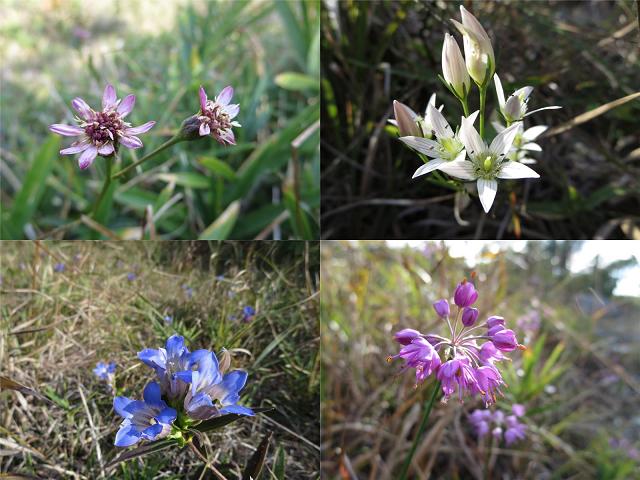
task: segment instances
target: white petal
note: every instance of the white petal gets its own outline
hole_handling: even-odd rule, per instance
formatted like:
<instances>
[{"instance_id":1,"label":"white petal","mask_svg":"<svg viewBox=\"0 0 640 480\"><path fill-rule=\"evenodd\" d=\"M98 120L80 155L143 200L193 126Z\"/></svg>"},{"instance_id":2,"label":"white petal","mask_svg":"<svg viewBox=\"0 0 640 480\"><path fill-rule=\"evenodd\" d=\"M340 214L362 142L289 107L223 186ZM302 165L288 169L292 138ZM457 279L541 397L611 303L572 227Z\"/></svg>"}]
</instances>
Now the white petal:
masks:
<instances>
[{"instance_id":1,"label":"white petal","mask_svg":"<svg viewBox=\"0 0 640 480\"><path fill-rule=\"evenodd\" d=\"M497 191L498 185L497 181L493 179L489 180L485 179L477 179L477 185L479 197L485 213L488 213L494 201Z\"/></svg>"},{"instance_id":2,"label":"white petal","mask_svg":"<svg viewBox=\"0 0 640 480\"><path fill-rule=\"evenodd\" d=\"M526 164L533 164L537 163L537 160L533 159L534 158L523 157L523 158L518 159L519 163Z\"/></svg>"},{"instance_id":3,"label":"white petal","mask_svg":"<svg viewBox=\"0 0 640 480\"><path fill-rule=\"evenodd\" d=\"M497 133L499 133L503 131L506 127L499 122L497 121L492 121L491 123Z\"/></svg>"},{"instance_id":4,"label":"white petal","mask_svg":"<svg viewBox=\"0 0 640 480\"><path fill-rule=\"evenodd\" d=\"M479 114L479 110L470 114L467 118L467 122L473 125Z\"/></svg>"},{"instance_id":5,"label":"white petal","mask_svg":"<svg viewBox=\"0 0 640 480\"><path fill-rule=\"evenodd\" d=\"M417 169L412 178L416 178L417 177L428 173L439 168L443 164L448 162L444 159L438 158L434 158L436 159L431 160Z\"/></svg>"},{"instance_id":6,"label":"white petal","mask_svg":"<svg viewBox=\"0 0 640 480\"><path fill-rule=\"evenodd\" d=\"M210 131L210 128L208 124L206 123L201 123L200 127L199 128L199 134L200 136L204 136L209 135Z\"/></svg>"},{"instance_id":7,"label":"white petal","mask_svg":"<svg viewBox=\"0 0 640 480\"><path fill-rule=\"evenodd\" d=\"M410 136L403 137L398 137L401 141L410 147L419 152L429 156L434 157L439 155L438 148L439 150L440 145L435 141L420 137Z\"/></svg>"},{"instance_id":8,"label":"white petal","mask_svg":"<svg viewBox=\"0 0 640 480\"><path fill-rule=\"evenodd\" d=\"M544 125L537 126L531 127L525 130L522 135L523 139L527 141L533 141L548 129L550 127Z\"/></svg>"},{"instance_id":9,"label":"white petal","mask_svg":"<svg viewBox=\"0 0 640 480\"><path fill-rule=\"evenodd\" d=\"M226 86L220 93L216 98L216 102L223 106L224 106L228 105L233 96L234 92L234 89L230 86Z\"/></svg>"},{"instance_id":10,"label":"white petal","mask_svg":"<svg viewBox=\"0 0 640 480\"><path fill-rule=\"evenodd\" d=\"M537 178L539 178L539 174L535 172L535 171L519 162L507 161L502 165L497 177L503 179Z\"/></svg>"},{"instance_id":11,"label":"white petal","mask_svg":"<svg viewBox=\"0 0 640 480\"><path fill-rule=\"evenodd\" d=\"M489 150L499 157L505 155L511 148L514 140L521 126L520 122L512 124L512 125L501 132L495 137L490 146Z\"/></svg>"},{"instance_id":12,"label":"white petal","mask_svg":"<svg viewBox=\"0 0 640 480\"><path fill-rule=\"evenodd\" d=\"M538 144L533 142L529 142L520 147L521 150L536 151L541 153L542 149Z\"/></svg>"},{"instance_id":13,"label":"white petal","mask_svg":"<svg viewBox=\"0 0 640 480\"><path fill-rule=\"evenodd\" d=\"M444 172L451 176L465 180L475 180L474 168L472 163L463 159L460 160L459 157L454 160L446 163L440 166L439 170Z\"/></svg>"},{"instance_id":14,"label":"white petal","mask_svg":"<svg viewBox=\"0 0 640 480\"><path fill-rule=\"evenodd\" d=\"M494 80L495 86L500 108L500 112L504 110L505 101L505 97L503 88L500 80L498 75L494 73Z\"/></svg>"},{"instance_id":15,"label":"white petal","mask_svg":"<svg viewBox=\"0 0 640 480\"><path fill-rule=\"evenodd\" d=\"M462 125L459 132L459 138L465 146L467 153L471 156L481 153L487 149L486 145L476 130L473 125L473 115L478 115L475 111L474 114L467 118L462 118Z\"/></svg>"},{"instance_id":16,"label":"white petal","mask_svg":"<svg viewBox=\"0 0 640 480\"><path fill-rule=\"evenodd\" d=\"M230 120L236 117L239 112L240 108L239 104L231 104L233 105L229 105L224 108L225 111L228 115Z\"/></svg>"},{"instance_id":17,"label":"white petal","mask_svg":"<svg viewBox=\"0 0 640 480\"><path fill-rule=\"evenodd\" d=\"M525 103L528 99L534 88L531 86L526 86L516 90L512 95L517 97L522 101L520 102Z\"/></svg>"},{"instance_id":18,"label":"white petal","mask_svg":"<svg viewBox=\"0 0 640 480\"><path fill-rule=\"evenodd\" d=\"M438 138L450 138L454 136L454 132L453 131L446 120L440 112L432 105L428 103L427 110L427 118Z\"/></svg>"},{"instance_id":19,"label":"white petal","mask_svg":"<svg viewBox=\"0 0 640 480\"><path fill-rule=\"evenodd\" d=\"M389 119L386 121L392 125L393 125L397 127L398 125L396 120L394 119Z\"/></svg>"},{"instance_id":20,"label":"white petal","mask_svg":"<svg viewBox=\"0 0 640 480\"><path fill-rule=\"evenodd\" d=\"M524 117L526 117L534 113L545 110L561 109L563 107L559 106L547 106L549 107L545 107L541 108L531 111L524 115Z\"/></svg>"}]
</instances>

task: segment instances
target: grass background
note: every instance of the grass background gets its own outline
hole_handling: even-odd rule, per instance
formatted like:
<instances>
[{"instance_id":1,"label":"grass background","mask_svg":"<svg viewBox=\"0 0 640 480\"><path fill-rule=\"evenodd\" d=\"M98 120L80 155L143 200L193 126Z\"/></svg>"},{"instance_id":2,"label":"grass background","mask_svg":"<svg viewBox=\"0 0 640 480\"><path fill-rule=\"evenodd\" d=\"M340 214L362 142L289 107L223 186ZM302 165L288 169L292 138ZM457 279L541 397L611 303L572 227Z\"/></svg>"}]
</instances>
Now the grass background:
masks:
<instances>
[{"instance_id":1,"label":"grass background","mask_svg":"<svg viewBox=\"0 0 640 480\"><path fill-rule=\"evenodd\" d=\"M513 403L523 403L528 411L523 419L528 428L526 439L509 447L494 443L491 456L487 440L479 442L467 416L470 412L485 405L477 399L467 398L462 406L454 397L444 406L437 401L413 461L413 478L430 479L472 478L635 479L640 468L640 428L638 406L640 394L640 298L612 295L622 269L638 263L632 257L604 267L594 259L594 266L581 273L571 273L567 268L580 242L530 242L520 254L488 241L476 270L481 320L493 314L502 315L528 350L512 352L500 366L508 386L496 407L507 412ZM451 297L456 284L471 272L463 259L450 257L448 247L431 241L422 248L391 248L383 242L325 242L321 247L322 275L321 349L322 355L322 478L395 479L414 438L433 385L433 377L415 390L413 373L397 375L401 362L386 363L386 356L398 353L398 344L393 341L393 333L405 327L440 334L446 329L433 312L432 301ZM538 316L538 329L525 320Z\"/></svg>"},{"instance_id":2,"label":"grass background","mask_svg":"<svg viewBox=\"0 0 640 480\"><path fill-rule=\"evenodd\" d=\"M312 1L231 1L145 0L94 2L76 0L4 1L0 33L6 40L0 48L3 66L0 143L1 207L1 238L106 239L184 239L317 238L319 234L319 3ZM70 101L78 95L96 108L108 81L115 86L120 99L132 92L138 99L129 120L135 125L156 119L157 125L142 137L145 147L135 151L122 149L122 161L114 167L114 173L159 146L175 134L182 121L199 110L198 89L202 84L211 98L227 85L235 87L234 103L241 104L236 147L222 147L210 138L176 145L139 167L135 173L113 187L94 222L87 218L104 180L104 159L99 158L87 172L78 170L76 156L58 156L58 150L71 142L47 131L50 123L74 123Z\"/></svg>"},{"instance_id":3,"label":"grass background","mask_svg":"<svg viewBox=\"0 0 640 480\"><path fill-rule=\"evenodd\" d=\"M640 97L615 107L609 103L640 91L638 76L640 29L636 2L630 0L608 1L474 1L454 2L360 1L322 2L322 239L391 239L516 238L547 239L639 238L640 184L640 138L637 119L640 115ZM525 84L535 87L528 109L561 104L562 110L542 111L526 119L525 125L567 126L563 133L550 134L539 142L543 149L534 168L541 179L502 183L492 210L485 216L476 195L460 216L470 224L461 226L453 217L455 191L438 184L428 175L412 180L412 175L423 162L399 141L386 120L393 117L392 102L395 98L421 114L434 91L448 121L459 123L461 106L436 77L441 73L441 50L445 31L462 43L449 18L460 19L459 4L464 4L481 22L492 40L499 74L508 95ZM489 113L497 103L493 87L486 98ZM470 109L478 109L478 93L474 86Z\"/></svg>"},{"instance_id":4,"label":"grass background","mask_svg":"<svg viewBox=\"0 0 640 480\"><path fill-rule=\"evenodd\" d=\"M92 371L98 361L116 361L116 381L119 394L141 399L142 389L156 375L135 356L142 348L159 348L174 331L184 336L190 349L207 348L219 352L223 345L233 353L232 368L246 369L250 376L241 396L242 403L249 406L274 407L275 411L235 422L220 431L207 434L209 459L228 479L237 478L267 431L274 433L261 478L319 478L319 348L318 314L319 249L318 242L2 242L0 352L1 375L35 389L53 401L53 406L24 393L7 390L0 392L0 472L47 478L102 478L102 467L125 449L112 446L121 420L112 409L113 396L106 384L95 377ZM213 478L191 450L175 448L128 462L106 473L105 478ZM256 308L256 318L247 324L240 320L244 305ZM54 272L57 263L65 263L65 272ZM162 319L168 314L175 318L169 326ZM136 273L134 281L127 278L129 273ZM190 299L185 285L193 289Z\"/></svg>"}]
</instances>

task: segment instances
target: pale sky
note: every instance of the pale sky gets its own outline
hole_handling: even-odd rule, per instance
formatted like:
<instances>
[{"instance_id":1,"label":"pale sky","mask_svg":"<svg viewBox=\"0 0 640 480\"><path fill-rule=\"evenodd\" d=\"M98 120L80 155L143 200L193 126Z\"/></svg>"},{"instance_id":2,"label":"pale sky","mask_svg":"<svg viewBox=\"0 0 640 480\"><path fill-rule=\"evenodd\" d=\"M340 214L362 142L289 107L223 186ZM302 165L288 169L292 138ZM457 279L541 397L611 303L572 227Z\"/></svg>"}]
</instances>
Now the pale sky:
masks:
<instances>
[{"instance_id":1,"label":"pale sky","mask_svg":"<svg viewBox=\"0 0 640 480\"><path fill-rule=\"evenodd\" d=\"M572 256L569 267L572 272L580 272L592 266L596 256L600 256L600 264L604 266L618 260L635 257L638 265L621 271L621 275L614 293L618 295L631 296L640 296L640 241L618 240L594 240L583 243L581 248ZM525 248L525 241L479 241L453 240L444 242L449 249L449 254L453 257L464 258L470 268L482 261L479 256L480 251L488 245L491 252L496 252L507 249L519 252ZM393 248L400 248L406 245L416 248L421 248L425 245L425 241L412 240L408 241L398 240L391 240L386 243Z\"/></svg>"}]
</instances>

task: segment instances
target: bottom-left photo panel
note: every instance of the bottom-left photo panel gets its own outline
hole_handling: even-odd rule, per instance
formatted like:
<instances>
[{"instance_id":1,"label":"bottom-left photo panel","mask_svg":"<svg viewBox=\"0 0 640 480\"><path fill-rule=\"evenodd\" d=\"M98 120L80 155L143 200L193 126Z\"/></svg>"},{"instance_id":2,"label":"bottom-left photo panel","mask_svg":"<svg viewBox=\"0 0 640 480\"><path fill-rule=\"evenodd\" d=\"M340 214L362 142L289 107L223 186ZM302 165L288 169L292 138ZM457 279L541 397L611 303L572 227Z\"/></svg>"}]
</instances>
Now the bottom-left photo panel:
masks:
<instances>
[{"instance_id":1,"label":"bottom-left photo panel","mask_svg":"<svg viewBox=\"0 0 640 480\"><path fill-rule=\"evenodd\" d=\"M120 242L0 241L0 472L12 478L249 479L319 478L320 448L319 390L319 243L298 241L277 242L139 241Z\"/></svg>"}]
</instances>

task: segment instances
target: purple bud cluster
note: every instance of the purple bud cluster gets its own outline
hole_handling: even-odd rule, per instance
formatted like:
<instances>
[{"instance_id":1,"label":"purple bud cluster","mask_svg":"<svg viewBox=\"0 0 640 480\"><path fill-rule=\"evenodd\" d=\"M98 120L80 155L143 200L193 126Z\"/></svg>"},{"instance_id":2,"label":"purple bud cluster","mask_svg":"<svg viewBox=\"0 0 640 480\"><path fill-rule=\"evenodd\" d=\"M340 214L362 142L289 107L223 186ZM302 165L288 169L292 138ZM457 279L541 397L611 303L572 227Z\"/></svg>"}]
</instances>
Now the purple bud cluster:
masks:
<instances>
[{"instance_id":1,"label":"purple bud cluster","mask_svg":"<svg viewBox=\"0 0 640 480\"><path fill-rule=\"evenodd\" d=\"M495 440L499 441L504 437L507 446L525 438L526 434L526 425L522 424L518 419L525 414L525 409L523 405L519 404L512 404L512 414L507 416L500 410L491 411L487 409L482 410L477 409L469 416L469 420L476 432L478 438L482 438L491 433Z\"/></svg>"}]
</instances>

